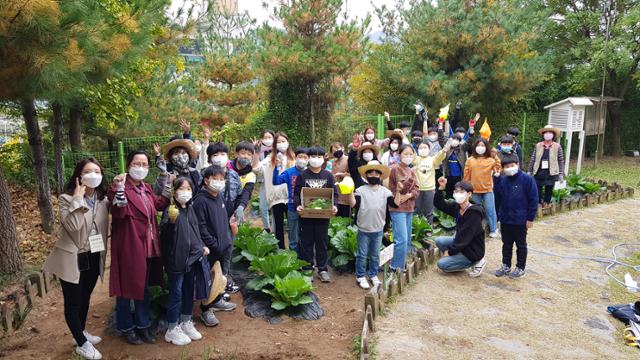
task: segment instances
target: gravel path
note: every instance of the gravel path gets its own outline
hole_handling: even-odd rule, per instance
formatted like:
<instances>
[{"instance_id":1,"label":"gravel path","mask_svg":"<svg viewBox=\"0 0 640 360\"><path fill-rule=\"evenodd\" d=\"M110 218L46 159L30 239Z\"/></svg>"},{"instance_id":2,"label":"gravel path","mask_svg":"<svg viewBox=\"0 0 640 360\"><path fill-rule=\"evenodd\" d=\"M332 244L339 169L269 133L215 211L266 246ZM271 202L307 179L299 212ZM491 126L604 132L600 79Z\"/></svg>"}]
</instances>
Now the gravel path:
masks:
<instances>
[{"instance_id":1,"label":"gravel path","mask_svg":"<svg viewBox=\"0 0 640 360\"><path fill-rule=\"evenodd\" d=\"M621 334L622 324L607 314L606 307L612 303L609 294L609 280L604 271L604 265L589 261L577 261L547 256L531 251L529 253L526 278L516 280L496 278L492 273L500 264L501 240L487 241L487 266L481 278L471 279L466 273L444 274L431 269L420 277L398 301L389 307L385 315L377 321L376 346L378 359L571 359L639 359L639 350L625 346ZM575 211L536 222L528 237L529 246L565 254L610 257L612 245L624 242L640 242L640 224L636 215L640 209L640 198L634 198Z\"/></svg>"}]
</instances>

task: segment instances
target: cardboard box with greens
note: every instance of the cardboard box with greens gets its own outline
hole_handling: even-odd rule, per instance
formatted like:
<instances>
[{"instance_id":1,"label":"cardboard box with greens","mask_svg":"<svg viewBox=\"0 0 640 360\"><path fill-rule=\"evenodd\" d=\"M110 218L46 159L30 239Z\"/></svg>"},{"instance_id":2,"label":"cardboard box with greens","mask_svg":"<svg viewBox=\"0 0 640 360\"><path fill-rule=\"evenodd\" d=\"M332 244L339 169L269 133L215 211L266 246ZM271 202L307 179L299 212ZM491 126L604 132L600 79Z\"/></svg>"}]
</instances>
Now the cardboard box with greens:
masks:
<instances>
[{"instance_id":1,"label":"cardboard box with greens","mask_svg":"<svg viewBox=\"0 0 640 360\"><path fill-rule=\"evenodd\" d=\"M303 209L299 214L304 218L323 218L328 219L334 216L333 211L333 189L329 188L313 188L303 187L301 190L301 202Z\"/></svg>"}]
</instances>

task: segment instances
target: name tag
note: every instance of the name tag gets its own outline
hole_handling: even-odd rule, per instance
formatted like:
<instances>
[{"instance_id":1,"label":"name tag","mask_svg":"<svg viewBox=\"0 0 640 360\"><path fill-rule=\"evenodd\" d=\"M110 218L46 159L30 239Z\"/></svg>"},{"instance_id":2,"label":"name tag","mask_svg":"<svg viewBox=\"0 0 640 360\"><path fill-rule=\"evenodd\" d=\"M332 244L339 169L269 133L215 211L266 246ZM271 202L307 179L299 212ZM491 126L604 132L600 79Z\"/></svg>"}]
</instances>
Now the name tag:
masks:
<instances>
[{"instance_id":1,"label":"name tag","mask_svg":"<svg viewBox=\"0 0 640 360\"><path fill-rule=\"evenodd\" d=\"M541 165L541 169L549 169L549 161L547 160L542 160Z\"/></svg>"},{"instance_id":2,"label":"name tag","mask_svg":"<svg viewBox=\"0 0 640 360\"><path fill-rule=\"evenodd\" d=\"M96 234L98 235L93 235L89 236L89 242L91 254L92 253L100 252L105 250L103 238L100 234Z\"/></svg>"}]
</instances>

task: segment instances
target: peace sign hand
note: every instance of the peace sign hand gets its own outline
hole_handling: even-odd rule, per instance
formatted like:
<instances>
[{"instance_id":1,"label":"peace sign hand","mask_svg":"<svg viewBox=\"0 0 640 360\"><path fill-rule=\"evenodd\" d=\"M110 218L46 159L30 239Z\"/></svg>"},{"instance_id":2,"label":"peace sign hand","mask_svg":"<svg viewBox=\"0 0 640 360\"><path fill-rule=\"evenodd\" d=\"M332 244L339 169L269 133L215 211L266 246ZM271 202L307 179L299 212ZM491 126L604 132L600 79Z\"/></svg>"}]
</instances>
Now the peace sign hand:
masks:
<instances>
[{"instance_id":1,"label":"peace sign hand","mask_svg":"<svg viewBox=\"0 0 640 360\"><path fill-rule=\"evenodd\" d=\"M76 186L74 190L73 196L76 197L76 196L83 197L85 196L86 189L86 185L81 185L80 180L79 178L76 178Z\"/></svg>"}]
</instances>

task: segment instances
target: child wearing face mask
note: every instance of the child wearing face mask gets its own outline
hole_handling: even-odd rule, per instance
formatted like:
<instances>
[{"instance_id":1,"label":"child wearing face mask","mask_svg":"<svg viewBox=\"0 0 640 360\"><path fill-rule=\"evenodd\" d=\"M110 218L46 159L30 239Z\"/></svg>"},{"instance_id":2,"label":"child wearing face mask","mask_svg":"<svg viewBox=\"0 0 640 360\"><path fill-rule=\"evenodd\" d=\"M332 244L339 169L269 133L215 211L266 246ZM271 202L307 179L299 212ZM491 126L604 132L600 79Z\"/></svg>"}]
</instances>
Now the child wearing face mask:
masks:
<instances>
[{"instance_id":1,"label":"child wearing face mask","mask_svg":"<svg viewBox=\"0 0 640 360\"><path fill-rule=\"evenodd\" d=\"M236 199L234 205L236 209L234 213L239 224L244 222L244 211L248 205L254 189L256 181L256 176L252 169L252 163L254 155L254 147L252 143L245 141L241 141L235 146L236 159L232 161L229 161L227 166L229 170L237 173L240 181L241 194Z\"/></svg>"},{"instance_id":2,"label":"child wearing face mask","mask_svg":"<svg viewBox=\"0 0 640 360\"><path fill-rule=\"evenodd\" d=\"M444 272L456 272L470 269L469 276L474 277L480 276L486 265L484 258L485 252L485 233L482 222L485 215L483 207L470 201L475 187L469 182L463 180L454 185L453 200L445 200L444 191L448 180L443 177L438 179L438 190L435 195L434 201L435 207L456 219L456 231L454 236L442 236L435 238L436 245L442 256L437 263L438 268Z\"/></svg>"},{"instance_id":3,"label":"child wearing face mask","mask_svg":"<svg viewBox=\"0 0 640 360\"><path fill-rule=\"evenodd\" d=\"M210 249L209 262L211 266L217 261L221 263L222 271L225 275L229 273L232 245L232 238L237 232L237 222L234 216L228 217L227 204L224 195L226 191L225 169L216 165L212 165L204 169L202 186L195 196L193 202L193 208L198 218L199 224L198 228L203 242ZM220 311L231 311L236 308L236 304L225 301L221 293L211 304L201 304L201 318L205 325L210 327L218 325L219 321L213 312Z\"/></svg>"},{"instance_id":4,"label":"child wearing face mask","mask_svg":"<svg viewBox=\"0 0 640 360\"><path fill-rule=\"evenodd\" d=\"M400 164L392 168L389 179L389 188L393 194L396 203L398 207L390 210L394 244L394 252L391 267L394 271L404 271L406 264L406 258L410 248L411 240L413 214L415 209L415 203L419 193L418 180L415 172L409 166L413 164L415 156L415 152L411 146L406 144L401 147L399 152L401 161Z\"/></svg>"},{"instance_id":5,"label":"child wearing face mask","mask_svg":"<svg viewBox=\"0 0 640 360\"><path fill-rule=\"evenodd\" d=\"M365 182L360 174L359 175L358 169L360 166L365 165L372 160L378 160L378 156L380 151L380 147L364 140L358 135L354 135L352 139L351 149L348 158L348 166L349 174L352 178L354 182L355 188L357 188L365 184Z\"/></svg>"},{"instance_id":6,"label":"child wearing face mask","mask_svg":"<svg viewBox=\"0 0 640 360\"><path fill-rule=\"evenodd\" d=\"M380 162L384 165L390 167L390 168L400 163L399 149L403 144L403 140L402 136L397 133L393 133L389 139L389 145L388 150L382 156Z\"/></svg>"},{"instance_id":7,"label":"child wearing face mask","mask_svg":"<svg viewBox=\"0 0 640 360\"><path fill-rule=\"evenodd\" d=\"M356 258L356 282L362 289L369 289L370 286L366 276L370 279L374 288L381 284L377 276L379 269L379 255L387 213L387 206L396 207L391 191L381 185L383 180L389 177L390 169L374 160L359 168L360 174L367 180L367 184L356 189L349 197L350 205L355 208L358 215L356 223L358 230L357 236L358 242L358 250Z\"/></svg>"},{"instance_id":8,"label":"child wearing face mask","mask_svg":"<svg viewBox=\"0 0 640 360\"><path fill-rule=\"evenodd\" d=\"M323 283L331 282L331 278L328 271L328 233L329 219L304 218L300 218L300 257L310 264L304 270L312 270L314 262L318 272L318 276ZM338 196L337 189L333 175L329 172L323 169L325 151L322 147L314 146L308 149L307 154L309 155L308 168L301 173L295 182L294 191L293 204L298 212L302 211L301 195L303 187L312 188L328 188L333 190L333 214L337 213L337 206Z\"/></svg>"},{"instance_id":9,"label":"child wearing face mask","mask_svg":"<svg viewBox=\"0 0 640 360\"><path fill-rule=\"evenodd\" d=\"M273 169L273 185L275 186L283 184L287 184L288 193L289 195L287 217L289 228L288 236L289 244L289 249L300 253L299 244L299 216L293 204L293 197L296 181L302 172L307 168L309 157L308 157L306 148L298 147L295 151L296 160L294 166L281 172L280 164ZM285 248L284 240L278 244L281 249Z\"/></svg>"},{"instance_id":10,"label":"child wearing face mask","mask_svg":"<svg viewBox=\"0 0 640 360\"><path fill-rule=\"evenodd\" d=\"M493 175L501 172L501 167L500 162L497 157L491 156L491 146L487 140L481 138L474 142L472 156L466 162L464 170L464 180L470 181L474 188L473 199L475 203L483 205L486 213L490 232L489 236L492 238L498 237L497 226L497 217L495 207L495 200L493 190Z\"/></svg>"},{"instance_id":11,"label":"child wearing face mask","mask_svg":"<svg viewBox=\"0 0 640 360\"><path fill-rule=\"evenodd\" d=\"M198 219L192 205L192 198L194 186L188 178L180 177L173 181L173 200L179 211L177 215L171 214L167 223L163 225L160 231L163 258L165 271L167 272L169 292L167 307L167 316L168 328L165 334L165 341L178 345L187 345L193 340L199 340L203 337L196 329L192 320L192 315L195 273L199 261L205 256L209 255L209 249L203 242L198 228L199 224Z\"/></svg>"},{"instance_id":12,"label":"child wearing face mask","mask_svg":"<svg viewBox=\"0 0 640 360\"><path fill-rule=\"evenodd\" d=\"M427 218L428 221L431 225L433 221L433 201L435 190L435 182L436 170L445 158L446 154L450 147L449 143L434 156L431 155L431 151L428 143L422 143L418 146L417 155L415 158L413 170L416 172L420 194L416 202L416 213Z\"/></svg>"},{"instance_id":13,"label":"child wearing face mask","mask_svg":"<svg viewBox=\"0 0 640 360\"><path fill-rule=\"evenodd\" d=\"M508 276L512 278L519 278L525 276L525 270L527 254L527 231L532 227L538 208L538 194L536 182L533 177L519 170L519 160L516 153L505 155L502 159L503 176L496 175L495 179L494 192L500 195L504 200L498 213L501 229L503 246L502 251L502 265L495 273L496 277ZM514 242L517 250L517 260L515 270L511 269Z\"/></svg>"},{"instance_id":14,"label":"child wearing face mask","mask_svg":"<svg viewBox=\"0 0 640 360\"><path fill-rule=\"evenodd\" d=\"M330 162L331 166L327 166L327 170L331 171L335 178L336 182L340 182L347 176L349 176L348 167L348 156L345 154L343 145L339 142L335 142L329 147L333 158ZM338 211L337 216L351 218L351 207L349 204L349 195L340 193L338 200Z\"/></svg>"}]
</instances>

